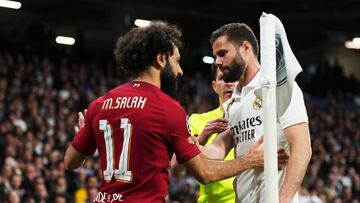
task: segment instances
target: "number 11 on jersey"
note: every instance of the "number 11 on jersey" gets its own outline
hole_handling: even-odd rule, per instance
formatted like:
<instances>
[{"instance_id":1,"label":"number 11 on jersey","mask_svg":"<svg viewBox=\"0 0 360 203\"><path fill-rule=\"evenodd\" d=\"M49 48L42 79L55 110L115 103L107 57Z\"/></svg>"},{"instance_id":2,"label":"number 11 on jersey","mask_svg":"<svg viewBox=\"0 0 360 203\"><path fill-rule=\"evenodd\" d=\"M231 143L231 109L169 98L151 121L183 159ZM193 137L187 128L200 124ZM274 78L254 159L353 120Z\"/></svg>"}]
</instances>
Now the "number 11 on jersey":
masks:
<instances>
[{"instance_id":1,"label":"number 11 on jersey","mask_svg":"<svg viewBox=\"0 0 360 203\"><path fill-rule=\"evenodd\" d=\"M132 172L128 170L129 154L129 147L131 144L132 126L128 118L121 118L121 122L120 127L123 133L123 141L122 148L119 160L119 164L117 168L118 169L114 168L115 161L114 148L114 143L112 126L108 122L107 120L99 120L99 129L104 132L104 137L106 153L106 170L103 171L103 176L105 181L110 181L114 175L115 180L127 182L131 182L132 178Z\"/></svg>"}]
</instances>

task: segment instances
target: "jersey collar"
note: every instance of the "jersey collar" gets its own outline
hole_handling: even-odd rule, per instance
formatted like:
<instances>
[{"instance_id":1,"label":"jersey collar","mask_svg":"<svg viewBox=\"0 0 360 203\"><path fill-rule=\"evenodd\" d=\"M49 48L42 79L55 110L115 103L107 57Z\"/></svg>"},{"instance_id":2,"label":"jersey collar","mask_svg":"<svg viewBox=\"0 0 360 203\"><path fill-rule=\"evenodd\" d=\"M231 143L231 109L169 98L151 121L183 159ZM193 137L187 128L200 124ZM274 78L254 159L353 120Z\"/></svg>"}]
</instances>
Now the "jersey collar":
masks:
<instances>
[{"instance_id":1,"label":"jersey collar","mask_svg":"<svg viewBox=\"0 0 360 203\"><path fill-rule=\"evenodd\" d=\"M233 96L238 96L247 94L249 91L257 87L262 84L263 80L263 79L260 73L260 70L259 70L252 79L249 83L240 90L237 89L239 88L235 88L235 91L233 92Z\"/></svg>"}]
</instances>

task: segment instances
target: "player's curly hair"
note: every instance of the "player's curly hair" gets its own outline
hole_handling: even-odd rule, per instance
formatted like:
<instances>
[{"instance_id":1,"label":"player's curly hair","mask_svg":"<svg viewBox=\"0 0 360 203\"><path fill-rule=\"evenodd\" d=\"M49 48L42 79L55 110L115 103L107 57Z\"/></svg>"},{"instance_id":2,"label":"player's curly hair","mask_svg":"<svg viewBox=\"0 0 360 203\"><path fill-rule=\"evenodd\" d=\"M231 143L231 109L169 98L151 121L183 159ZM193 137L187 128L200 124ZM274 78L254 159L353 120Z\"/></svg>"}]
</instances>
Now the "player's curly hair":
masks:
<instances>
[{"instance_id":1,"label":"player's curly hair","mask_svg":"<svg viewBox=\"0 0 360 203\"><path fill-rule=\"evenodd\" d=\"M180 39L182 35L181 30L177 26L161 21L152 21L149 26L145 27L137 27L133 28L127 33L123 36L118 39L114 51L114 55L117 62L121 69L123 69L128 72L131 76L136 77L141 73L145 71L154 61L157 54L165 54L168 56L173 55L174 45L178 48L182 48L182 43Z\"/></svg>"},{"instance_id":2,"label":"player's curly hair","mask_svg":"<svg viewBox=\"0 0 360 203\"><path fill-rule=\"evenodd\" d=\"M251 28L247 25L243 23L231 23L224 25L218 29L213 32L210 39L210 44L213 44L216 39L222 36L227 36L228 40L233 42L238 46L240 47L245 40L249 42L251 45L255 56L258 56L259 52L259 44L257 39L254 33Z\"/></svg>"}]
</instances>

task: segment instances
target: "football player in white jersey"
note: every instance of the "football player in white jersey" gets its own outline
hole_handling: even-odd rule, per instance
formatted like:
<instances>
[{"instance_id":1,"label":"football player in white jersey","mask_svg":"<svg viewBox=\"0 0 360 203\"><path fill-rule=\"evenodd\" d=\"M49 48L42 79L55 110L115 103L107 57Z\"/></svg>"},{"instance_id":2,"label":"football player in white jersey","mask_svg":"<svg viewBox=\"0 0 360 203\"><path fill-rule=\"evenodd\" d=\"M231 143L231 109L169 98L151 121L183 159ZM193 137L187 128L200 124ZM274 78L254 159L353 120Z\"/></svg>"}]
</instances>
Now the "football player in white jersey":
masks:
<instances>
[{"instance_id":1,"label":"football player in white jersey","mask_svg":"<svg viewBox=\"0 0 360 203\"><path fill-rule=\"evenodd\" d=\"M221 27L212 34L210 41L212 45L213 54L216 59L215 64L223 73L225 82L229 82L240 81L231 98L224 104L225 116L230 122L230 129L218 135L213 144L203 148L203 152L208 158L223 159L232 147L235 147L235 154L237 158L248 152L251 145L255 143L263 135L262 106L261 100L255 96L254 91L259 85L261 75L257 73L261 67L258 58L259 47L258 42L251 28L242 23L231 23ZM289 155L289 159L287 164L279 173L279 199L281 203L293 203L298 202L297 192L299 189L312 154L310 136L308 124L308 119L304 103L303 94L294 80L290 104L286 111L282 115L277 117L277 127L278 147L284 149ZM237 197L236 198L236 203L265 202L264 187L264 175L263 170L255 169L249 169L237 176L234 182Z\"/></svg>"}]
</instances>

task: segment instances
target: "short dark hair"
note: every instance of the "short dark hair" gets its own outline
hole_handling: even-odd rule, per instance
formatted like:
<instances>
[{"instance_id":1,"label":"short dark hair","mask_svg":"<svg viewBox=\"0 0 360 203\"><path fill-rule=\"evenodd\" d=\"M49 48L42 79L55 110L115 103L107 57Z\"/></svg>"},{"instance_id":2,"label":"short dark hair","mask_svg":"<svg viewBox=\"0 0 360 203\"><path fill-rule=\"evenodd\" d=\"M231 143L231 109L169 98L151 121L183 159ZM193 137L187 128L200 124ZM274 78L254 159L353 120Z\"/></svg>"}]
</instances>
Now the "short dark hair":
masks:
<instances>
[{"instance_id":1,"label":"short dark hair","mask_svg":"<svg viewBox=\"0 0 360 203\"><path fill-rule=\"evenodd\" d=\"M258 56L259 48L259 44L257 39L254 33L251 28L247 25L243 23L232 23L224 25L212 33L210 40L210 43L213 44L216 39L222 36L227 36L228 40L233 42L238 46L240 47L244 41L249 41L253 49L253 53L257 56Z\"/></svg>"},{"instance_id":2,"label":"short dark hair","mask_svg":"<svg viewBox=\"0 0 360 203\"><path fill-rule=\"evenodd\" d=\"M133 28L127 33L123 36L118 39L114 51L114 55L117 62L121 69L123 69L129 73L134 77L140 76L138 75L143 72L153 63L155 59L157 54L165 54L168 56L173 54L174 47L181 48L183 43L180 40L182 33L180 29L176 26L162 21L152 21L149 26L143 27L137 27Z\"/></svg>"}]
</instances>

